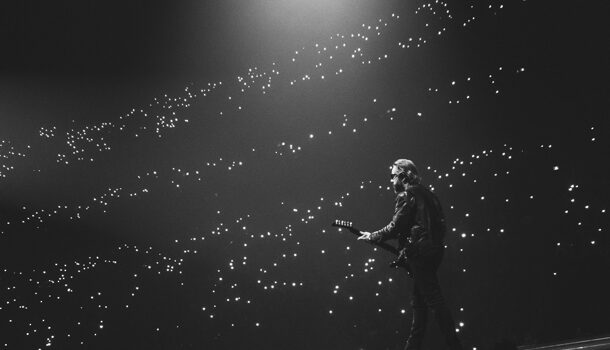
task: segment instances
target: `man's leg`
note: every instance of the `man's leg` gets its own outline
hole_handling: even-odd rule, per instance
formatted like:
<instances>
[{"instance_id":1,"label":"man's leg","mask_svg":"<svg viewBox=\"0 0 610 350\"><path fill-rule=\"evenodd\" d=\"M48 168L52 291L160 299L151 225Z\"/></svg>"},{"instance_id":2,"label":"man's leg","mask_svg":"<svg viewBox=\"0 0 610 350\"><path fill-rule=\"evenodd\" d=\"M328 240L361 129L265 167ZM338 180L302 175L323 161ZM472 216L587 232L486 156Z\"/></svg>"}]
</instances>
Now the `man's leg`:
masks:
<instances>
[{"instance_id":1,"label":"man's leg","mask_svg":"<svg viewBox=\"0 0 610 350\"><path fill-rule=\"evenodd\" d=\"M443 303L435 306L434 310L435 316L441 331L450 349L455 350L461 350L462 346L456 333L455 327L455 323L450 311L446 304Z\"/></svg>"},{"instance_id":2,"label":"man's leg","mask_svg":"<svg viewBox=\"0 0 610 350\"><path fill-rule=\"evenodd\" d=\"M414 275L414 282L424 300L426 305L434 312L436 320L449 348L453 350L461 350L462 346L457 336L455 328L455 323L451 314L450 310L447 306L443 297L438 280L436 271L442 258L442 254L439 258L429 261L425 260L417 262Z\"/></svg>"},{"instance_id":3,"label":"man's leg","mask_svg":"<svg viewBox=\"0 0 610 350\"><path fill-rule=\"evenodd\" d=\"M428 310L423 297L414 284L411 302L413 312L412 319L412 323L409 337L405 346L404 350L420 350L425 333L427 324L427 316Z\"/></svg>"}]
</instances>

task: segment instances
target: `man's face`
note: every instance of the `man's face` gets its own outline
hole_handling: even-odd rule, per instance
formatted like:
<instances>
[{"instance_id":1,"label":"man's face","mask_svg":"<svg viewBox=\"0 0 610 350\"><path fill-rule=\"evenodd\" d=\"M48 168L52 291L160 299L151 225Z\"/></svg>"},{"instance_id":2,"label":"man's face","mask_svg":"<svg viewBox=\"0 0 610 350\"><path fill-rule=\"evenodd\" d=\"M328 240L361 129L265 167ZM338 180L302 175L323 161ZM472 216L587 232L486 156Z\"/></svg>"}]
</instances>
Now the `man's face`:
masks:
<instances>
[{"instance_id":1,"label":"man's face","mask_svg":"<svg viewBox=\"0 0 610 350\"><path fill-rule=\"evenodd\" d=\"M398 175L402 172L400 170L397 166L393 166L391 172L391 180L395 193L399 193L404 191L405 187Z\"/></svg>"}]
</instances>

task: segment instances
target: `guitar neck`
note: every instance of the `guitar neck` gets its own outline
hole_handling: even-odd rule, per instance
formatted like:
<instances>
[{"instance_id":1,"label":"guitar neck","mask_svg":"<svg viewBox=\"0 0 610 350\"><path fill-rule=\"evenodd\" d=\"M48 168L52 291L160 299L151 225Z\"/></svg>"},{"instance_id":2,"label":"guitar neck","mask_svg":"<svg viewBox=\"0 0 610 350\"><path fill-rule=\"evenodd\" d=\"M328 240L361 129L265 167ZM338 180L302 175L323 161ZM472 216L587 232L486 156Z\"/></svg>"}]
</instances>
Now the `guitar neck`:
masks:
<instances>
[{"instance_id":1,"label":"guitar neck","mask_svg":"<svg viewBox=\"0 0 610 350\"><path fill-rule=\"evenodd\" d=\"M341 229L345 229L356 235L360 236L361 235L361 231L358 229L350 225L346 225L337 223L332 223L332 226L337 227Z\"/></svg>"},{"instance_id":2,"label":"guitar neck","mask_svg":"<svg viewBox=\"0 0 610 350\"><path fill-rule=\"evenodd\" d=\"M375 242L369 241L369 243L379 247L394 254L395 255L399 255L399 250L395 247L387 243L383 242ZM348 230L355 235L360 236L362 232L358 229L352 226L333 223L332 226L343 228Z\"/></svg>"}]
</instances>

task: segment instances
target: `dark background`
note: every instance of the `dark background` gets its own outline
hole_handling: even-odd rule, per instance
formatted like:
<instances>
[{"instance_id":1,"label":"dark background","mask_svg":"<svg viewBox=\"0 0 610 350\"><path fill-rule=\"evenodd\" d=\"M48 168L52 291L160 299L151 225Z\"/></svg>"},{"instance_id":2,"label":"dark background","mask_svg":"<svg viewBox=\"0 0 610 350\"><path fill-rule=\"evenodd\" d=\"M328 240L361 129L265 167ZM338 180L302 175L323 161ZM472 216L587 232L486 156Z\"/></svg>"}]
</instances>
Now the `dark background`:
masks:
<instances>
[{"instance_id":1,"label":"dark background","mask_svg":"<svg viewBox=\"0 0 610 350\"><path fill-rule=\"evenodd\" d=\"M335 218L350 218L362 229L376 230L390 219L394 194L387 188L388 165L399 157L412 159L443 202L451 230L440 278L465 345L482 349L506 338L518 344L536 344L609 334L607 267L609 263L608 215L607 43L604 22L608 7L601 2L499 2L311 1L231 0L227 1L118 1L4 2L0 7L0 165L0 217L1 345L10 349L49 347L64 349L204 348L399 349L408 335L410 279L386 267L392 258L327 225ZM348 46L330 59L314 45L330 49L343 41ZM430 325L429 348L443 348L435 325ZM379 23L388 23L380 36L361 27ZM175 127L159 128L159 117L176 118ZM427 41L419 47L399 48L410 39ZM244 93L237 77L255 78ZM348 37L352 33L368 33L368 42ZM303 147L293 154L282 142ZM360 47L365 56L349 58ZM209 82L219 84L203 96ZM328 39L339 32L345 39Z\"/></svg>"}]
</instances>

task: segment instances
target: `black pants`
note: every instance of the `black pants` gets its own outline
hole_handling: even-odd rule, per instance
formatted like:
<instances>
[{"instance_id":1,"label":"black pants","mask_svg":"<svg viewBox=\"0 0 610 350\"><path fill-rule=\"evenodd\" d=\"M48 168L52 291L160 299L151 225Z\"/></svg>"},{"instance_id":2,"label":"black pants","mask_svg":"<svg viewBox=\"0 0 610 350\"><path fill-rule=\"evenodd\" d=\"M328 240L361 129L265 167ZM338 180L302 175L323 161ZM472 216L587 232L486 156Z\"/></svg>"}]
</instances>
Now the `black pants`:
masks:
<instances>
[{"instance_id":1,"label":"black pants","mask_svg":"<svg viewBox=\"0 0 610 350\"><path fill-rule=\"evenodd\" d=\"M411 304L413 308L413 314L412 325L410 335L404 350L412 350L421 349L422 342L425 334L427 322L428 310L432 310L442 334L449 348L453 350L462 349L461 344L456 334L455 325L452 315L443 298L437 275L437 271L443 257L444 251L443 247L436 247L428 249L421 254L408 260L412 272L413 280L413 288Z\"/></svg>"}]
</instances>

